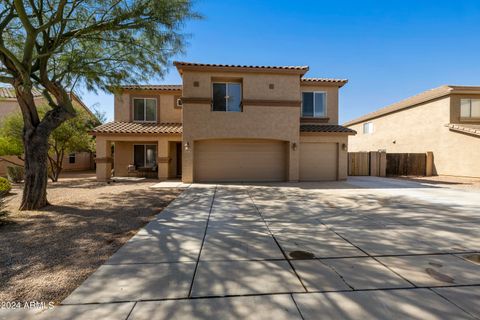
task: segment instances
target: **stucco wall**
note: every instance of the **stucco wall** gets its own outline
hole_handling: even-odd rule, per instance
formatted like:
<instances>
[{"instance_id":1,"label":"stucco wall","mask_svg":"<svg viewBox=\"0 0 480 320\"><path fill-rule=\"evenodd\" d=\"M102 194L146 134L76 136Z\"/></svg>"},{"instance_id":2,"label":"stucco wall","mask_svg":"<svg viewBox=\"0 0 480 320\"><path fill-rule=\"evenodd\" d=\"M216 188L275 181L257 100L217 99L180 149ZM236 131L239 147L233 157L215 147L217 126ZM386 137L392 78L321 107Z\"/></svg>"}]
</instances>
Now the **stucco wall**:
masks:
<instances>
[{"instance_id":1,"label":"stucco wall","mask_svg":"<svg viewBox=\"0 0 480 320\"><path fill-rule=\"evenodd\" d=\"M79 153L75 153L75 163L71 164L70 162L69 164L69 156L68 154L64 156L63 163L63 170L66 171L75 171L90 170L94 168L94 164L93 157L92 153L88 152L77 152Z\"/></svg>"},{"instance_id":2,"label":"stucco wall","mask_svg":"<svg viewBox=\"0 0 480 320\"><path fill-rule=\"evenodd\" d=\"M339 96L338 91L339 93L339 88L335 86L316 86L308 84L310 85L301 85L301 92L305 92L322 91L326 92L327 96L327 108L326 117L329 118L327 124L338 124L338 114Z\"/></svg>"},{"instance_id":3,"label":"stucco wall","mask_svg":"<svg viewBox=\"0 0 480 320\"><path fill-rule=\"evenodd\" d=\"M204 72L186 71L183 75L183 97L211 98L212 82L212 78L216 81L229 81L242 80L242 89L243 99L289 100L300 100L300 94L299 87L300 79L299 75L292 74L288 75L282 74L241 73L229 72ZM194 87L194 82L198 82L198 87ZM270 89L270 84L273 84L274 88Z\"/></svg>"},{"instance_id":4,"label":"stucco wall","mask_svg":"<svg viewBox=\"0 0 480 320\"><path fill-rule=\"evenodd\" d=\"M149 90L147 91L126 91L115 95L114 100L114 121L119 121L128 122L133 121L132 116L133 98L153 98L157 99L157 104L158 108L157 115L157 121L160 123L182 123L182 109L176 107L176 98L180 97L180 93L165 93L161 91L155 91Z\"/></svg>"},{"instance_id":5,"label":"stucco wall","mask_svg":"<svg viewBox=\"0 0 480 320\"><path fill-rule=\"evenodd\" d=\"M348 127L357 131L357 136L349 136L349 151L376 151L383 148L388 152L393 153L397 152L402 153L420 153L432 151L434 156L434 173L441 175L451 175L480 177L480 166L477 161L480 157L480 138L450 131L444 124L450 123L450 108L459 108L459 104L450 103L450 97L445 97L440 99L424 103L416 107L407 109L368 121L374 123L374 132L370 134L363 134L363 123L356 124ZM459 113L455 109L452 114Z\"/></svg>"},{"instance_id":6,"label":"stucco wall","mask_svg":"<svg viewBox=\"0 0 480 320\"><path fill-rule=\"evenodd\" d=\"M230 138L247 139L270 139L286 141L290 143L298 142L299 134L300 106L282 106L264 105L260 106L244 105L243 112L212 112L210 103L191 103L185 102L183 106L183 141L190 144L190 151L183 153L183 180L187 182L193 181L194 141L205 139L226 139ZM242 100L283 101L300 101L300 79L299 75L243 73L220 73L187 72L183 73L183 96L187 98L211 98L212 81L242 81ZM298 153L291 153L289 157L289 180L298 180ZM270 89L270 84L274 85L274 89ZM198 87L193 85L198 82Z\"/></svg>"}]
</instances>

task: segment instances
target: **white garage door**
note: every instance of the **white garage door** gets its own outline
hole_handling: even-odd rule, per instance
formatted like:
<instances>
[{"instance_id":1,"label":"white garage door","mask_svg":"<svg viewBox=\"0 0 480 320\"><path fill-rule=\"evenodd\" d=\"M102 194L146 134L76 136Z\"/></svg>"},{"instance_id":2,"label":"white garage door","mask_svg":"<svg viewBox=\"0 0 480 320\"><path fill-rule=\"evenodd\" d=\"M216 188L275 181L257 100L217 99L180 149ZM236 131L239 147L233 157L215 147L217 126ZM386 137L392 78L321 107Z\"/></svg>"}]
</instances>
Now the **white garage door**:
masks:
<instances>
[{"instance_id":1,"label":"white garage door","mask_svg":"<svg viewBox=\"0 0 480 320\"><path fill-rule=\"evenodd\" d=\"M194 167L195 177L195 181L202 182L227 181L286 181L286 143L282 142L267 140L207 140L203 141L195 142Z\"/></svg>"},{"instance_id":2,"label":"white garage door","mask_svg":"<svg viewBox=\"0 0 480 320\"><path fill-rule=\"evenodd\" d=\"M337 143L300 143L300 181L328 181L337 180L337 165L338 161L337 152Z\"/></svg>"}]
</instances>

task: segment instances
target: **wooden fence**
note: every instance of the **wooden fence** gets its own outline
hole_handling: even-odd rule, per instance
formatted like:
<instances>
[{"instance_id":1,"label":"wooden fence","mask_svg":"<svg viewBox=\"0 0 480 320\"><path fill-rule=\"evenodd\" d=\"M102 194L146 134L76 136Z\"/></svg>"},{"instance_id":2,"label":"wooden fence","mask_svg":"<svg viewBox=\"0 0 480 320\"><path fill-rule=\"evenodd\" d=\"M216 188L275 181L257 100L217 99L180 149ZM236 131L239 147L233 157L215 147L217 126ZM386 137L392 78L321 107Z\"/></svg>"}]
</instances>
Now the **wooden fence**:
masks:
<instances>
[{"instance_id":1,"label":"wooden fence","mask_svg":"<svg viewBox=\"0 0 480 320\"><path fill-rule=\"evenodd\" d=\"M348 176L370 176L370 152L348 152Z\"/></svg>"},{"instance_id":2,"label":"wooden fence","mask_svg":"<svg viewBox=\"0 0 480 320\"><path fill-rule=\"evenodd\" d=\"M432 175L433 165L433 152L421 153L396 153L374 152L348 152L348 175L353 176L394 176L403 175L424 176L428 176Z\"/></svg>"},{"instance_id":3,"label":"wooden fence","mask_svg":"<svg viewBox=\"0 0 480 320\"><path fill-rule=\"evenodd\" d=\"M418 176L426 176L426 161L427 157L425 153L387 153L386 160L387 160L386 171L387 176L397 176L402 175L409 176L407 175Z\"/></svg>"}]
</instances>

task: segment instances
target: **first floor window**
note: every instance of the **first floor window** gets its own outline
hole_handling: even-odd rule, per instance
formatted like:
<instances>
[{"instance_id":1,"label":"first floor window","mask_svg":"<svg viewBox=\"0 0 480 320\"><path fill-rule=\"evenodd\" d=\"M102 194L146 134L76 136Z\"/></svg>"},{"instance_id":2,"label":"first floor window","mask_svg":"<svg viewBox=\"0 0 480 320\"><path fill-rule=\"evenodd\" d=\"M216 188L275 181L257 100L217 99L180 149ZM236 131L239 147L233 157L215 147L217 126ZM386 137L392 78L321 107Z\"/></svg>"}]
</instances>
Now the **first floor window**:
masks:
<instances>
[{"instance_id":1,"label":"first floor window","mask_svg":"<svg viewBox=\"0 0 480 320\"><path fill-rule=\"evenodd\" d=\"M302 92L302 117L326 117L326 92Z\"/></svg>"},{"instance_id":2,"label":"first floor window","mask_svg":"<svg viewBox=\"0 0 480 320\"><path fill-rule=\"evenodd\" d=\"M69 156L69 164L75 164L76 158L76 157L75 153L70 153Z\"/></svg>"},{"instance_id":3,"label":"first floor window","mask_svg":"<svg viewBox=\"0 0 480 320\"><path fill-rule=\"evenodd\" d=\"M460 114L461 118L480 118L480 99L461 99L461 110Z\"/></svg>"},{"instance_id":4,"label":"first floor window","mask_svg":"<svg viewBox=\"0 0 480 320\"><path fill-rule=\"evenodd\" d=\"M157 122L157 100L153 98L133 98L133 120L140 122Z\"/></svg>"},{"instance_id":5,"label":"first floor window","mask_svg":"<svg viewBox=\"0 0 480 320\"><path fill-rule=\"evenodd\" d=\"M373 124L372 122L368 122L363 124L363 133L365 134L369 134L373 133L374 127L373 128Z\"/></svg>"},{"instance_id":6,"label":"first floor window","mask_svg":"<svg viewBox=\"0 0 480 320\"><path fill-rule=\"evenodd\" d=\"M157 162L157 146L155 145L134 145L134 164L136 168L143 167L147 168L151 168L155 166Z\"/></svg>"},{"instance_id":7,"label":"first floor window","mask_svg":"<svg viewBox=\"0 0 480 320\"><path fill-rule=\"evenodd\" d=\"M232 83L213 83L212 106L212 111L242 112L242 89L240 83Z\"/></svg>"}]
</instances>

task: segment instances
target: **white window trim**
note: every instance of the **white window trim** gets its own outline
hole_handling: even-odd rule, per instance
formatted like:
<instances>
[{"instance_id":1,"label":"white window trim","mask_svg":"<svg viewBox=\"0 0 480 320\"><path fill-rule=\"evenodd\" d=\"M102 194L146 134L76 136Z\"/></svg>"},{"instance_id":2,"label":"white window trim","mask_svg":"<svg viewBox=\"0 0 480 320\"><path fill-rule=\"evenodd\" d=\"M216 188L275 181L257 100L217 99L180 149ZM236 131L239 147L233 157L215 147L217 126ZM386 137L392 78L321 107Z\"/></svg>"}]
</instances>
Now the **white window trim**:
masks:
<instances>
[{"instance_id":1,"label":"white window trim","mask_svg":"<svg viewBox=\"0 0 480 320\"><path fill-rule=\"evenodd\" d=\"M374 126L373 122L369 121L370 122L366 122L362 124L362 130L363 134L373 134L374 130ZM365 125L369 125L369 128L371 128L371 132L369 129L369 132L365 132Z\"/></svg>"},{"instance_id":2,"label":"white window trim","mask_svg":"<svg viewBox=\"0 0 480 320\"><path fill-rule=\"evenodd\" d=\"M213 81L211 87L212 106L211 109L212 112L243 112L243 84L240 82L236 82L232 81L228 82L217 81ZM226 85L228 88L228 84L240 84L240 95L241 99L240 104L240 111L234 111L228 110L228 99L225 98L226 102L226 109L225 111L221 111L213 110L213 94L214 94L213 90L214 84L226 84ZM227 89L227 93L228 93L228 89Z\"/></svg>"},{"instance_id":3,"label":"white window trim","mask_svg":"<svg viewBox=\"0 0 480 320\"><path fill-rule=\"evenodd\" d=\"M155 146L156 153L158 158L158 145L156 144L133 144L133 161L135 165L135 146L143 146L144 148L144 160L143 167L146 167L147 155L147 146ZM158 165L157 159L156 158L155 165Z\"/></svg>"},{"instance_id":4,"label":"white window trim","mask_svg":"<svg viewBox=\"0 0 480 320\"><path fill-rule=\"evenodd\" d=\"M139 97L135 97L133 98L132 99L132 120L133 122L144 123L157 123L158 121L158 103L157 98L151 98L147 97L143 98ZM139 120L135 120L135 100L144 100L144 119L146 118L146 100L154 100L155 102L155 120Z\"/></svg>"},{"instance_id":5,"label":"white window trim","mask_svg":"<svg viewBox=\"0 0 480 320\"><path fill-rule=\"evenodd\" d=\"M301 116L307 118L325 118L327 117L328 109L327 100L328 102L327 95L328 95L327 91L302 91L302 97L301 112ZM314 115L312 116L304 116L303 111L303 93L312 93L313 95L313 106L314 108L313 113ZM324 95L324 114L321 116L315 116L315 97L315 93L323 93Z\"/></svg>"}]
</instances>

